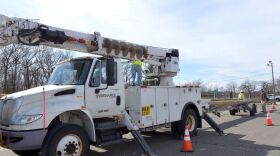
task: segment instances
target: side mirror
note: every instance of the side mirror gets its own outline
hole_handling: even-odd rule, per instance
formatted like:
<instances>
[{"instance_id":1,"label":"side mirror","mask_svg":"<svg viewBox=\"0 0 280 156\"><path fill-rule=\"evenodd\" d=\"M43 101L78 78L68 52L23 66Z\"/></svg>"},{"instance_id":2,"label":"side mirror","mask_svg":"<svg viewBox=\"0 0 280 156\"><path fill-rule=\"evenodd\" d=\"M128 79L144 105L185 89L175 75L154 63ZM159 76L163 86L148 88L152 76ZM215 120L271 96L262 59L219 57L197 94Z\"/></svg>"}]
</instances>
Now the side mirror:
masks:
<instances>
[{"instance_id":1,"label":"side mirror","mask_svg":"<svg viewBox=\"0 0 280 156\"><path fill-rule=\"evenodd\" d=\"M113 58L108 58L107 61L106 65L107 81L107 85L109 86L113 86L115 83L115 77L114 79L115 71L115 63Z\"/></svg>"}]
</instances>

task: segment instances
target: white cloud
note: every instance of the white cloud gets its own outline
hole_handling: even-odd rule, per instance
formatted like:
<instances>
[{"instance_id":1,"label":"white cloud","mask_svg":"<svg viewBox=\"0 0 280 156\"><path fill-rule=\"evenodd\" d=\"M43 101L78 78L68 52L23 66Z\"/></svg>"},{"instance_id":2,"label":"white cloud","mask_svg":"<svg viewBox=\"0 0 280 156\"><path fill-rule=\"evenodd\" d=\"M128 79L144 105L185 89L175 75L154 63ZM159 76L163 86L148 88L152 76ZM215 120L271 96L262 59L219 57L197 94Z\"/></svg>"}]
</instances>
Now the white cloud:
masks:
<instances>
[{"instance_id":1,"label":"white cloud","mask_svg":"<svg viewBox=\"0 0 280 156\"><path fill-rule=\"evenodd\" d=\"M177 0L173 1L123 0L81 0L77 1L71 0L43 0L13 1L9 1L1 2L0 10L7 15L12 16L35 18L39 18L42 23L89 33L99 31L102 35L110 37L148 45L180 49L181 58L181 62L192 62L202 67L194 78L200 77L205 81L209 81L234 78L252 77L250 79L265 79L270 77L261 74L269 72L269 68L265 66L269 59L273 59L276 70L280 68L279 58L280 44L280 33L279 29L280 25L280 1L274 0L268 1L258 0L236 1L213 0L209 1L184 1ZM180 75L191 74L189 69L184 69Z\"/></svg>"}]
</instances>

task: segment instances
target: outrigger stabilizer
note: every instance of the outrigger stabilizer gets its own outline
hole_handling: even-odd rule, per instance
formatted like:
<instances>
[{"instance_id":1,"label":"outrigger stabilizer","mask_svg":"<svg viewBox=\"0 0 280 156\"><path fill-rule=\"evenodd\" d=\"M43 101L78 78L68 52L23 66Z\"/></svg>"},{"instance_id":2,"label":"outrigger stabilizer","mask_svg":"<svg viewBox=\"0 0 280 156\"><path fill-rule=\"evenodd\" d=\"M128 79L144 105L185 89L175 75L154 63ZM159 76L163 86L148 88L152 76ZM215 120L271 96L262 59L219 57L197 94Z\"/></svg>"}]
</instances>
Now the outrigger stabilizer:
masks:
<instances>
[{"instance_id":1,"label":"outrigger stabilizer","mask_svg":"<svg viewBox=\"0 0 280 156\"><path fill-rule=\"evenodd\" d=\"M223 136L221 135L225 135L223 130L221 130L221 129L217 123L206 113L208 112L203 111L203 117L206 122L215 130L217 134Z\"/></svg>"}]
</instances>

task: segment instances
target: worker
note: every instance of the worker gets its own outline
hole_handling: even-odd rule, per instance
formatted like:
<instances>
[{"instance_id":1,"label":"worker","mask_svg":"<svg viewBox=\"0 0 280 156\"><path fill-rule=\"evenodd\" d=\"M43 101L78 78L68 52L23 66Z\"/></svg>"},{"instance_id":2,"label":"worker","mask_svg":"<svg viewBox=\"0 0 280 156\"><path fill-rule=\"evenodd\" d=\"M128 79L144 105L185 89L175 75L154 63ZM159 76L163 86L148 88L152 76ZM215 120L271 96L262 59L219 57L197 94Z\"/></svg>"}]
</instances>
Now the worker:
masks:
<instances>
[{"instance_id":1,"label":"worker","mask_svg":"<svg viewBox=\"0 0 280 156\"><path fill-rule=\"evenodd\" d=\"M242 100L246 100L244 99L246 98L243 90L241 90L238 96L238 99ZM241 107L243 108L243 112L247 112L246 107L245 106Z\"/></svg>"},{"instance_id":2,"label":"worker","mask_svg":"<svg viewBox=\"0 0 280 156\"><path fill-rule=\"evenodd\" d=\"M131 65L132 82L133 87L134 86L137 85L141 85L142 79L142 61L144 60L139 60L137 59L133 61ZM136 75L137 73L137 79L135 84L135 82Z\"/></svg>"},{"instance_id":3,"label":"worker","mask_svg":"<svg viewBox=\"0 0 280 156\"><path fill-rule=\"evenodd\" d=\"M245 95L243 90L241 90L238 96L238 99L245 100Z\"/></svg>"},{"instance_id":4,"label":"worker","mask_svg":"<svg viewBox=\"0 0 280 156\"><path fill-rule=\"evenodd\" d=\"M266 112L266 104L268 101L268 99L266 94L264 90L262 88L261 91L261 102L262 108L262 112Z\"/></svg>"}]
</instances>

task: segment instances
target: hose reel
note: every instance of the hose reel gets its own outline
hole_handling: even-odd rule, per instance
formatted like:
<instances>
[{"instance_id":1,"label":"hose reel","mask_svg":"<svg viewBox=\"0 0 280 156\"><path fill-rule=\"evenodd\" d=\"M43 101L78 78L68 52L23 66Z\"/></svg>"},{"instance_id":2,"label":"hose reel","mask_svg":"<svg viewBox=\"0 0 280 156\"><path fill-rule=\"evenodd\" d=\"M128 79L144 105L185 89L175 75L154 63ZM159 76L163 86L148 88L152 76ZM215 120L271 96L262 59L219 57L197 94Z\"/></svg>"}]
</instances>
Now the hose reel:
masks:
<instances>
[{"instance_id":1,"label":"hose reel","mask_svg":"<svg viewBox=\"0 0 280 156\"><path fill-rule=\"evenodd\" d=\"M118 41L114 40L112 42L112 49L114 49L115 55L119 55L120 53L120 45Z\"/></svg>"},{"instance_id":2,"label":"hose reel","mask_svg":"<svg viewBox=\"0 0 280 156\"><path fill-rule=\"evenodd\" d=\"M122 52L123 57L126 57L128 54L128 47L126 43L125 42L121 42L120 44L120 48Z\"/></svg>"},{"instance_id":3,"label":"hose reel","mask_svg":"<svg viewBox=\"0 0 280 156\"><path fill-rule=\"evenodd\" d=\"M108 53L106 54L110 54L112 50L112 44L110 39L106 38L104 38L102 47L105 48L107 48L106 52Z\"/></svg>"},{"instance_id":4,"label":"hose reel","mask_svg":"<svg viewBox=\"0 0 280 156\"><path fill-rule=\"evenodd\" d=\"M107 54L111 54L112 50L114 50L115 55L119 55L121 52L123 57L127 57L129 53L129 58L132 59L136 58L140 60L141 59L144 57L146 60L148 57L148 53L146 48L145 47L132 44L131 44L124 42L119 42L116 40L111 40L108 38L104 38L102 46L104 48L106 48L106 52Z\"/></svg>"}]
</instances>

